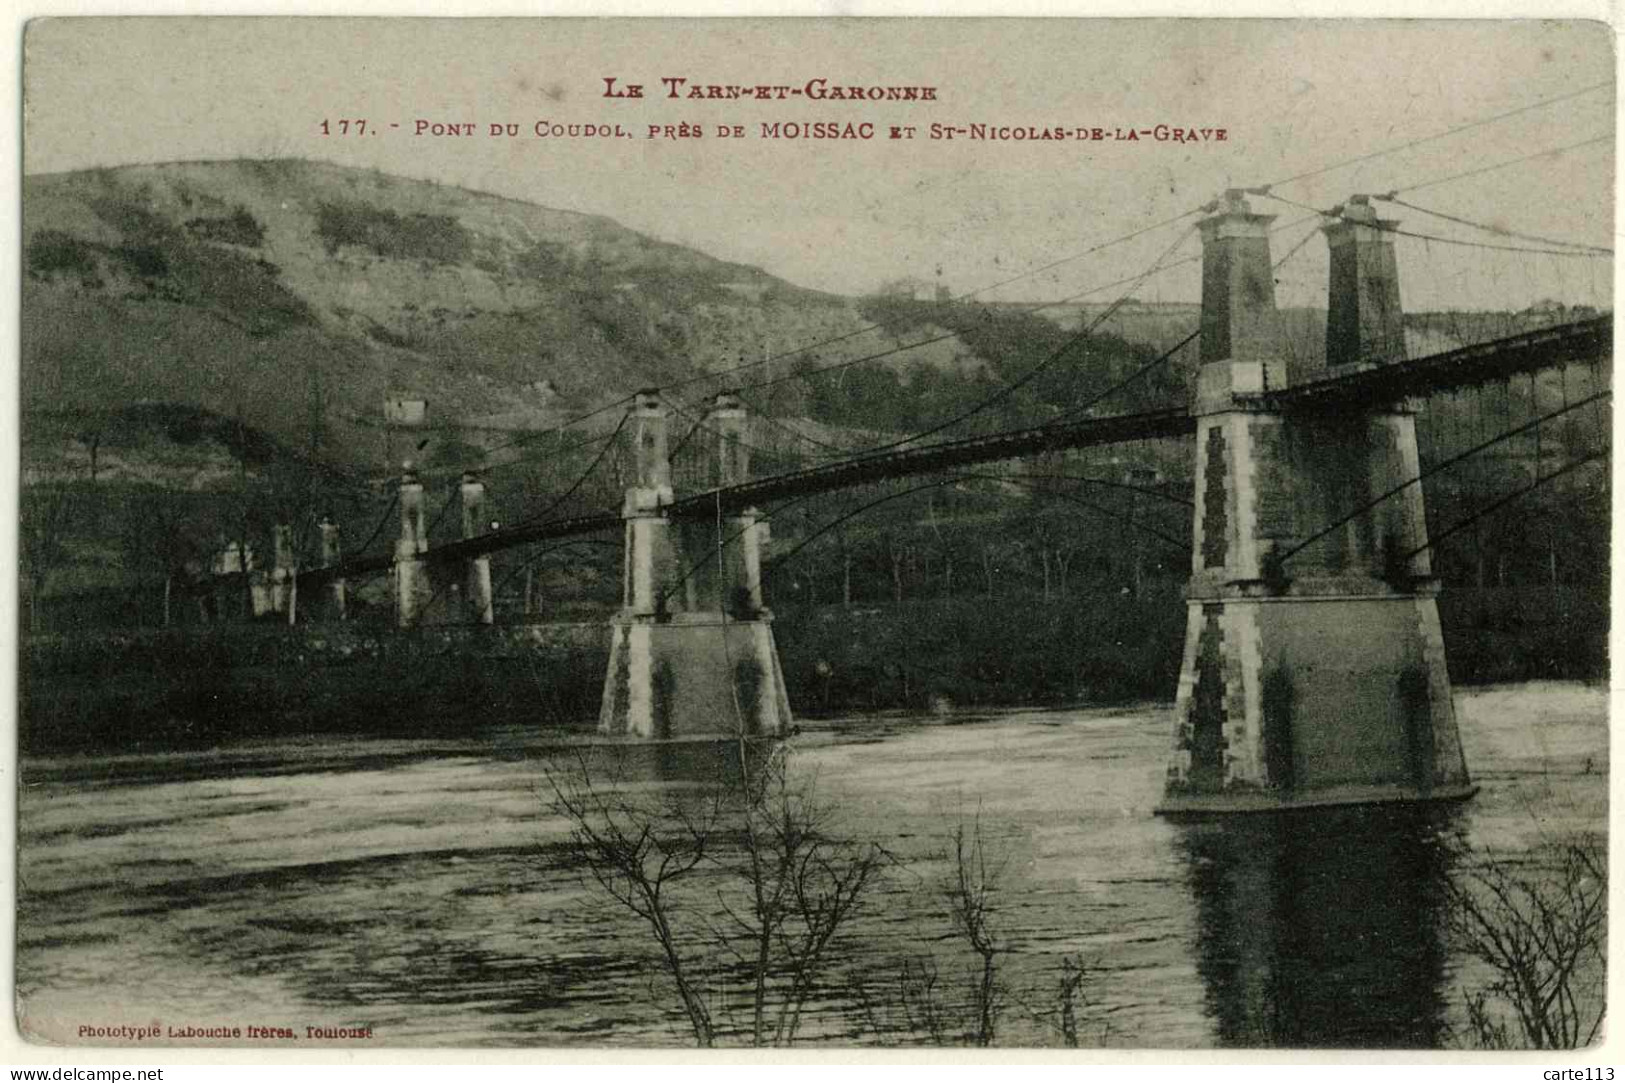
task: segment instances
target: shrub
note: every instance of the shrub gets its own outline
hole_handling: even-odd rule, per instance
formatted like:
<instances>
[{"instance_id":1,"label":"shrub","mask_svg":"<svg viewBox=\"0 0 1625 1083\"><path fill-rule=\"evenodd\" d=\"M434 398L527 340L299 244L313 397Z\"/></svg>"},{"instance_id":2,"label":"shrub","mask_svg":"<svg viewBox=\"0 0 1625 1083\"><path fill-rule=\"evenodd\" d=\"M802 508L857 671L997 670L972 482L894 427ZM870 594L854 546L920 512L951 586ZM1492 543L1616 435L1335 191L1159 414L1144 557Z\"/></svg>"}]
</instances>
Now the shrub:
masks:
<instances>
[{"instance_id":1,"label":"shrub","mask_svg":"<svg viewBox=\"0 0 1625 1083\"><path fill-rule=\"evenodd\" d=\"M385 258L426 260L434 263L453 264L464 262L472 251L472 237L454 216L416 213L406 216L362 202L321 202L317 209L317 232L330 256L345 246L363 248Z\"/></svg>"},{"instance_id":2,"label":"shrub","mask_svg":"<svg viewBox=\"0 0 1625 1083\"><path fill-rule=\"evenodd\" d=\"M26 251L26 264L29 275L37 279L49 280L59 274L76 275L87 286L100 284L95 248L89 243L62 231L48 229L36 232L29 242Z\"/></svg>"},{"instance_id":3,"label":"shrub","mask_svg":"<svg viewBox=\"0 0 1625 1083\"><path fill-rule=\"evenodd\" d=\"M1477 850L1458 839L1455 857L1462 870L1449 882L1449 933L1463 951L1489 968L1493 977L1488 985L1466 994L1469 1023L1478 1045L1501 1049L1517 1044L1534 1049L1573 1049L1593 1042L1604 1018L1603 980L1606 969L1607 880L1605 843L1600 836L1586 835L1560 841L1549 860L1515 861Z\"/></svg>"},{"instance_id":4,"label":"shrub","mask_svg":"<svg viewBox=\"0 0 1625 1083\"><path fill-rule=\"evenodd\" d=\"M259 247L264 241L264 227L245 207L239 205L230 215L221 217L194 217L185 223L187 228L201 239L250 247Z\"/></svg>"},{"instance_id":5,"label":"shrub","mask_svg":"<svg viewBox=\"0 0 1625 1083\"><path fill-rule=\"evenodd\" d=\"M163 249L156 245L144 243L120 246L114 252L115 256L132 272L144 278L161 278L168 275L170 268L170 262Z\"/></svg>"},{"instance_id":6,"label":"shrub","mask_svg":"<svg viewBox=\"0 0 1625 1083\"><path fill-rule=\"evenodd\" d=\"M564 245L556 242L539 241L514 258L514 268L519 275L547 280L560 278L570 274L572 264L569 251Z\"/></svg>"}]
</instances>

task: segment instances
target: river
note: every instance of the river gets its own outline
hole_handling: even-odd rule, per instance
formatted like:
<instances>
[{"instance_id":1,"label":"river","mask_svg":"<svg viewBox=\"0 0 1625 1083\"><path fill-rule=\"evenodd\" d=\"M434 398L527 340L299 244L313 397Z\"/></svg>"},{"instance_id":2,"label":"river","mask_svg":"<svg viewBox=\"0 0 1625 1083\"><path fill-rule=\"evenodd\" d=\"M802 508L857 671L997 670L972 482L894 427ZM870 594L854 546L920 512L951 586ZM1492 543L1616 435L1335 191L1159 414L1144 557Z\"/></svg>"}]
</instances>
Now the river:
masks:
<instances>
[{"instance_id":1,"label":"river","mask_svg":"<svg viewBox=\"0 0 1625 1083\"><path fill-rule=\"evenodd\" d=\"M1607 694L1602 688L1552 681L1457 691L1461 735L1480 794L1464 805L1427 811L1375 809L1180 824L1155 817L1168 738L1167 707L842 718L805 722L788 755L793 772L836 809L841 830L879 841L896 856L834 948L839 984L811 1001L804 1042L918 1041L893 995L903 975L933 966L945 991L964 988L972 958L953 936L940 889L956 824L979 831L997 879L988 921L999 942L1000 1044L1057 1044L1061 960L1077 958L1087 969L1074 1013L1082 1046L1445 1046L1463 1041L1463 990L1483 979L1446 944L1439 902L1449 833L1462 831L1473 845L1519 855L1572 832L1607 827ZM26 1032L82 1044L79 1027L158 1026L149 1043L216 1044L169 1036L172 1030L255 1025L290 1028L289 1046L311 1045L310 1027L372 1028L342 1045L683 1045L693 1041L643 924L610 901L570 858L567 822L553 811L542 766L593 744L583 733L471 726L456 739L393 740L312 737L147 755L31 757L21 763L17 988ZM696 787L708 748L641 751L629 785L645 794ZM713 988L710 1004L719 1026L738 1025L745 1008ZM680 915L696 937L723 916L700 908Z\"/></svg>"}]
</instances>

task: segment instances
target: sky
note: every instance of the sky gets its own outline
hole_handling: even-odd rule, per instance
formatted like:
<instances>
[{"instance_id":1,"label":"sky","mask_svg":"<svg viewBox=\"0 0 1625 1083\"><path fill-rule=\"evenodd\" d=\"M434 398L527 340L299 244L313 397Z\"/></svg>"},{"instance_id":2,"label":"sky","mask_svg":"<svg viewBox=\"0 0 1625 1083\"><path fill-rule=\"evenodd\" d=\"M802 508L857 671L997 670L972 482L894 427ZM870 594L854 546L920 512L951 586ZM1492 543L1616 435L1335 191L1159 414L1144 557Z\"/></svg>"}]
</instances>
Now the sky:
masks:
<instances>
[{"instance_id":1,"label":"sky","mask_svg":"<svg viewBox=\"0 0 1625 1083\"><path fill-rule=\"evenodd\" d=\"M24 170L30 174L154 161L292 156L384 170L612 218L633 229L763 269L806 287L860 294L907 276L997 300L1115 299L1123 279L1157 267L1133 292L1143 300L1197 300L1195 216L1093 252L1097 245L1196 209L1230 186L1259 186L1375 153L1374 157L1271 189L1289 201L1253 196L1255 211L1277 215L1276 257L1298 248L1281 272L1281 304L1324 304L1325 247L1312 214L1354 194L1424 186L1400 196L1421 207L1549 239L1612 246L1614 64L1608 28L1585 22L1058 20L115 20L35 21L26 36ZM1545 298L1608 304L1612 261L1400 239L1406 307L1518 307ZM935 101L671 100L662 76L700 84L934 86ZM931 125L974 125L1057 128L1225 130L1223 142L929 139ZM764 123L875 124L872 140L763 139ZM1387 206L1407 231L1526 248L1550 249ZM620 127L630 138L536 138L536 122ZM413 135L418 121L475 124L473 136ZM648 138L649 125L700 124L701 139ZM643 99L605 97L606 78L645 86ZM336 134L336 121L360 117L373 126L365 136ZM519 136L490 137L490 124L518 124ZM718 125L740 126L744 138L717 138ZM891 126L914 126L914 138L889 139ZM1484 168L1476 177L1425 183Z\"/></svg>"}]
</instances>

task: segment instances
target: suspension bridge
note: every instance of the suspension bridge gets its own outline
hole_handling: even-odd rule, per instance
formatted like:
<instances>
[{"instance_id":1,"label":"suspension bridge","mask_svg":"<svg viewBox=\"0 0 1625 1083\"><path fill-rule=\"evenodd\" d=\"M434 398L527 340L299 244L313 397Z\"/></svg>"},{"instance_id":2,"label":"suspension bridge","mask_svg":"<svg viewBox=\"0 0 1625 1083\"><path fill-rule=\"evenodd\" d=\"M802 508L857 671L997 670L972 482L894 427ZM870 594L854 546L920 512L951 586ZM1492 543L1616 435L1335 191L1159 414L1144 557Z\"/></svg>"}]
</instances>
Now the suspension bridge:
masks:
<instances>
[{"instance_id":1,"label":"suspension bridge","mask_svg":"<svg viewBox=\"0 0 1625 1083\"><path fill-rule=\"evenodd\" d=\"M1314 230L1280 260L1272 259L1273 219L1253 202L1283 198L1267 186L1233 190L1189 215L1202 242L1199 328L1108 389L1041 424L959 438L940 436L1067 356L1118 308L1115 304L1027 374L962 415L878 447L848 451L769 417L750 417L740 393L719 391L700 417L657 387L619 401L626 414L577 481L539 513L504 527L487 523L482 479L471 471L461 479L462 537L431 546L421 478L409 467L396 488L400 530L392 552L343 557L330 522L323 532L322 567L298 571L298 584L342 609L347 582L389 573L398 624L494 621L490 556L543 541L620 534L623 539L621 610L615 617L599 727L605 734L657 738L784 734L792 722L763 585L764 530L773 504L910 478L933 479L858 510L926 488L991 477L967 469L1057 453L1151 441L1181 441L1193 459L1185 648L1174 713L1165 807L1168 812L1226 812L1390 800L1460 799L1474 792L1458 734L1436 602L1438 592L1422 482L1433 474L1532 433L1537 443L1531 482L1486 502L1481 515L1609 454L1606 443L1549 467L1538 443L1542 429L1610 398L1594 375L1591 392L1542 411L1537 374L1612 358L1612 314L1590 312L1438 349L1417 350L1406 330L1395 238L1421 235L1377 214L1379 201L1433 214L1388 192L1313 211ZM1531 417L1424 466L1416 424L1428 401L1528 376ZM1301 365L1275 302L1276 271L1318 232L1329 257L1324 365ZM1198 353L1189 401L1111 414L1102 401L1190 348ZM1609 250L1482 225L1498 239L1476 247L1568 257L1611 257ZM754 438L765 422L816 448L816 461L792 463ZM573 495L619 485L622 502L555 514ZM951 336L951 332L826 368L869 362ZM1175 243L1122 294L1170 266ZM692 425L674 444L667 428L680 415Z\"/></svg>"}]
</instances>

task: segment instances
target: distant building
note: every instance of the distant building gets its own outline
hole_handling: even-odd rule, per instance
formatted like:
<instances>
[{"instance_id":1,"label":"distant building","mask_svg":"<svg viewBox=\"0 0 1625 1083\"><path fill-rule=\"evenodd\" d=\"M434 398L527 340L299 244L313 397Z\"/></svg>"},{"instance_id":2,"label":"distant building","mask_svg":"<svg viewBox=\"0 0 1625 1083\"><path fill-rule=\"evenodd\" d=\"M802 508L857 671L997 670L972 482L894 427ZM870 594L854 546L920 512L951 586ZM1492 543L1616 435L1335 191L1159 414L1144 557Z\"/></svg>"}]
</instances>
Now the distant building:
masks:
<instances>
[{"instance_id":1,"label":"distant building","mask_svg":"<svg viewBox=\"0 0 1625 1083\"><path fill-rule=\"evenodd\" d=\"M384 405L384 416L386 424L409 426L421 426L427 424L427 400L410 393L392 392L385 396Z\"/></svg>"},{"instance_id":2,"label":"distant building","mask_svg":"<svg viewBox=\"0 0 1625 1083\"><path fill-rule=\"evenodd\" d=\"M938 287L920 278L906 277L886 283L878 291L882 297L893 299L916 301L927 301L932 299Z\"/></svg>"}]
</instances>

